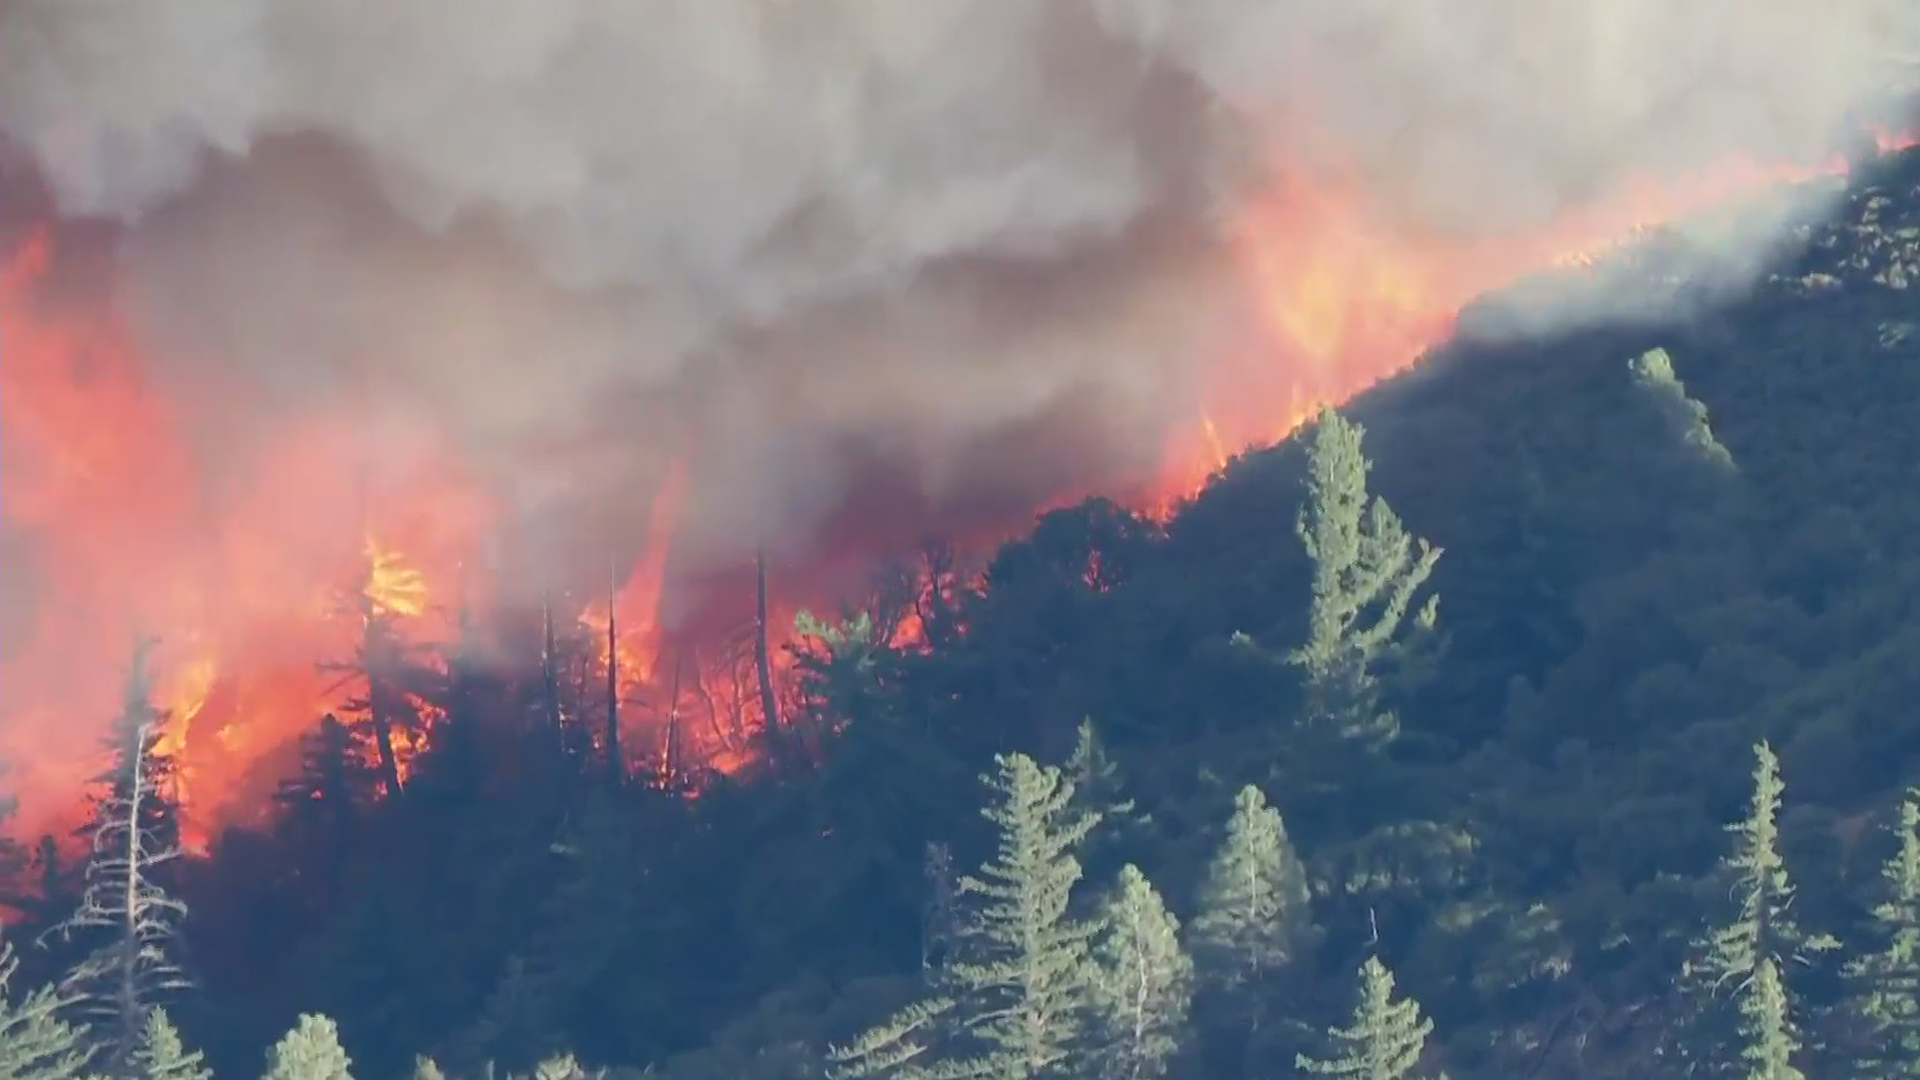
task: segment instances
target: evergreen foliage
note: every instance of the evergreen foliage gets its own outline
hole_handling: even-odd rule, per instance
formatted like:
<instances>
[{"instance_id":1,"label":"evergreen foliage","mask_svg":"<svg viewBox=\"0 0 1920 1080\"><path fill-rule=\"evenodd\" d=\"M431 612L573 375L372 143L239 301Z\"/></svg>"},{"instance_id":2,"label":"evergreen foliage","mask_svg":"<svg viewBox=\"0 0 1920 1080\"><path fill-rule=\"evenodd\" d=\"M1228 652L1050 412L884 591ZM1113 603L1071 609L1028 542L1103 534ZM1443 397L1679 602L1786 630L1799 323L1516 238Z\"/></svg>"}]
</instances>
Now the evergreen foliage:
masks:
<instances>
[{"instance_id":1,"label":"evergreen foliage","mask_svg":"<svg viewBox=\"0 0 1920 1080\"><path fill-rule=\"evenodd\" d=\"M1198 897L1198 913L1192 925L1194 951L1208 977L1230 989L1258 981L1296 959L1314 939L1307 872L1290 843L1280 814L1255 785L1247 785L1237 794L1224 839L1209 864Z\"/></svg>"},{"instance_id":2,"label":"evergreen foliage","mask_svg":"<svg viewBox=\"0 0 1920 1080\"><path fill-rule=\"evenodd\" d=\"M1881 871L1884 895L1873 909L1872 937L1868 949L1848 965L1854 1014L1862 1029L1856 1075L1862 1080L1910 1080L1920 1077L1920 791L1909 790L1901 804L1896 829L1898 846Z\"/></svg>"},{"instance_id":3,"label":"evergreen foliage","mask_svg":"<svg viewBox=\"0 0 1920 1080\"><path fill-rule=\"evenodd\" d=\"M1069 912L1081 871L1075 852L1099 820L1093 813L1073 809L1073 786L1056 767L1040 765L1022 753L996 756L997 771L982 777L993 797L983 813L999 834L996 855L959 884L967 906L955 958L945 972L959 1007L969 1072L1002 1080L1027 1080L1064 1075L1068 1053L1083 1036L1093 971L1089 945L1101 928L1096 920L1074 918Z\"/></svg>"},{"instance_id":4,"label":"evergreen foliage","mask_svg":"<svg viewBox=\"0 0 1920 1080\"><path fill-rule=\"evenodd\" d=\"M202 1053L186 1049L180 1035L163 1009L155 1007L149 1010L141 1039L129 1059L129 1075L136 1080L211 1080L212 1072L205 1066Z\"/></svg>"},{"instance_id":5,"label":"evergreen foliage","mask_svg":"<svg viewBox=\"0 0 1920 1080\"><path fill-rule=\"evenodd\" d=\"M969 1070L928 1053L953 1010L953 1000L935 996L914 1002L872 1028L867 1029L845 1046L829 1046L827 1080L941 1080L945 1077L966 1075Z\"/></svg>"},{"instance_id":6,"label":"evergreen foliage","mask_svg":"<svg viewBox=\"0 0 1920 1080\"><path fill-rule=\"evenodd\" d=\"M1291 657L1302 673L1306 695L1304 720L1369 748L1381 748L1399 735L1399 720L1384 703L1382 677L1422 671L1435 644L1438 599L1431 595L1416 609L1413 604L1438 563L1441 551L1411 536L1385 501L1368 493L1367 476L1371 466L1362 453L1363 428L1328 408L1315 420L1307 446L1307 494L1296 529L1313 566L1305 643ZM1411 614L1412 624L1403 635L1401 626Z\"/></svg>"},{"instance_id":7,"label":"evergreen foliage","mask_svg":"<svg viewBox=\"0 0 1920 1080\"><path fill-rule=\"evenodd\" d=\"M1801 1028L1785 977L1787 966L1805 967L1812 955L1837 945L1830 937L1803 932L1793 911L1795 891L1780 851L1778 819L1783 789L1777 756L1764 741L1757 746L1752 795L1747 816L1726 828L1735 836L1733 849L1722 863L1722 878L1734 901L1730 917L1699 941L1683 968L1682 982L1694 997L1696 1012L1685 1055L1710 1074L1744 1074L1754 1080L1776 1080L1791 1075L1791 1061L1802 1045Z\"/></svg>"},{"instance_id":8,"label":"evergreen foliage","mask_svg":"<svg viewBox=\"0 0 1920 1080\"><path fill-rule=\"evenodd\" d=\"M1369 957L1359 971L1360 996L1348 1026L1329 1030L1325 1056L1298 1055L1296 1067L1311 1074L1349 1080L1403 1080L1414 1076L1434 1024L1421 1015L1418 1004L1410 999L1395 999L1395 977L1377 957Z\"/></svg>"},{"instance_id":9,"label":"evergreen foliage","mask_svg":"<svg viewBox=\"0 0 1920 1080\"><path fill-rule=\"evenodd\" d=\"M84 1075L92 1053L84 1031L62 1017L72 1000L49 986L39 987L15 999L13 982L20 965L10 942L0 942L0 1080L74 1080Z\"/></svg>"},{"instance_id":10,"label":"evergreen foliage","mask_svg":"<svg viewBox=\"0 0 1920 1080\"><path fill-rule=\"evenodd\" d=\"M1664 348L1655 348L1640 355L1629 363L1636 383L1652 400L1672 432L1689 450L1714 467L1730 474L1738 471L1734 459L1712 432L1706 406L1690 396L1675 370L1670 354Z\"/></svg>"},{"instance_id":11,"label":"evergreen foliage","mask_svg":"<svg viewBox=\"0 0 1920 1080\"><path fill-rule=\"evenodd\" d=\"M306 1013L270 1050L264 1080L353 1080L350 1070L351 1062L339 1039L336 1025L330 1018Z\"/></svg>"},{"instance_id":12,"label":"evergreen foliage","mask_svg":"<svg viewBox=\"0 0 1920 1080\"><path fill-rule=\"evenodd\" d=\"M1100 919L1104 930L1093 951L1098 975L1092 984L1091 1003L1097 1022L1096 1054L1098 1075L1106 1080L1161 1080L1185 1036L1193 987L1193 965L1179 939L1179 923L1138 868L1130 864L1122 868L1117 883L1106 899Z\"/></svg>"}]
</instances>

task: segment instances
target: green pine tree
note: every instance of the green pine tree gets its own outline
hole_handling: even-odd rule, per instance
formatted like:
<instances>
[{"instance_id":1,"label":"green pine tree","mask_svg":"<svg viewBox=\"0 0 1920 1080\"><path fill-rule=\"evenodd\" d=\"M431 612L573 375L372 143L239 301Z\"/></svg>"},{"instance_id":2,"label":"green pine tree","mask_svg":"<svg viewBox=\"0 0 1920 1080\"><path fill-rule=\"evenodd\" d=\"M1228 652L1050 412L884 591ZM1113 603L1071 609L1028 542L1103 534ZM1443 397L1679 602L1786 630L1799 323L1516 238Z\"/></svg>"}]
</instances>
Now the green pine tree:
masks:
<instances>
[{"instance_id":1,"label":"green pine tree","mask_svg":"<svg viewBox=\"0 0 1920 1080\"><path fill-rule=\"evenodd\" d=\"M1179 921L1167 910L1159 894L1136 866L1129 864L1120 871L1118 882L1104 904L1101 920L1105 928L1093 951L1098 974L1092 995L1099 1074L1107 1080L1161 1080L1186 1030L1193 988L1193 964L1179 941Z\"/></svg>"},{"instance_id":2,"label":"green pine tree","mask_svg":"<svg viewBox=\"0 0 1920 1080\"><path fill-rule=\"evenodd\" d=\"M996 755L997 771L982 778L997 798L982 812L1000 832L996 856L982 867L979 876L961 878L961 895L968 902L954 960L943 973L960 1004L964 1072L997 1080L1026 1080L1063 1075L1068 1054L1084 1033L1092 973L1090 943L1100 929L1097 922L1069 916L1073 890L1082 875L1075 853L1099 818L1073 808L1073 784L1054 767L1039 765L1024 755Z\"/></svg>"},{"instance_id":3,"label":"green pine tree","mask_svg":"<svg viewBox=\"0 0 1920 1080\"><path fill-rule=\"evenodd\" d=\"M912 1003L863 1033L845 1046L830 1046L827 1055L826 1080L943 1080L967 1075L968 1070L931 1052L954 1008L952 999L936 996Z\"/></svg>"},{"instance_id":4,"label":"green pine tree","mask_svg":"<svg viewBox=\"0 0 1920 1080\"><path fill-rule=\"evenodd\" d=\"M337 1028L333 1020L324 1016L303 1013L294 1028L285 1034L268 1053L268 1068L262 1080L352 1080L349 1057L339 1041Z\"/></svg>"},{"instance_id":5,"label":"green pine tree","mask_svg":"<svg viewBox=\"0 0 1920 1080\"><path fill-rule=\"evenodd\" d=\"M19 965L10 942L0 941L0 1080L75 1080L84 1075L91 1055L90 1044L83 1030L67 1022L62 1015L72 1002L52 988L43 987L30 992L16 1002L9 991Z\"/></svg>"},{"instance_id":6,"label":"green pine tree","mask_svg":"<svg viewBox=\"0 0 1920 1080\"><path fill-rule=\"evenodd\" d=\"M1098 855L1112 856L1137 837L1148 822L1146 816L1136 812L1136 802L1126 795L1125 782L1118 765L1112 758L1091 719L1086 717L1077 728L1075 747L1063 770L1074 786L1075 808L1100 815L1099 824L1087 840L1089 860Z\"/></svg>"},{"instance_id":7,"label":"green pine tree","mask_svg":"<svg viewBox=\"0 0 1920 1080\"><path fill-rule=\"evenodd\" d=\"M204 1064L203 1056L197 1051L189 1051L163 1009L155 1008L149 1011L140 1041L130 1058L130 1075L137 1080L210 1080L212 1073Z\"/></svg>"},{"instance_id":8,"label":"green pine tree","mask_svg":"<svg viewBox=\"0 0 1920 1080\"><path fill-rule=\"evenodd\" d=\"M1297 1068L1313 1074L1349 1080L1401 1080L1413 1076L1433 1026L1431 1021L1421 1016L1418 1004L1410 999L1394 1000L1394 976L1377 957L1369 957L1360 970L1360 998L1348 1027L1329 1030L1327 1056L1318 1058L1303 1054L1296 1057Z\"/></svg>"},{"instance_id":9,"label":"green pine tree","mask_svg":"<svg viewBox=\"0 0 1920 1080\"><path fill-rule=\"evenodd\" d=\"M1883 868L1884 898L1873 910L1875 945L1848 966L1852 1010L1863 1031L1862 1050L1855 1075L1864 1080L1920 1080L1920 789L1910 790L1901 806L1898 824L1898 849Z\"/></svg>"},{"instance_id":10,"label":"green pine tree","mask_svg":"<svg viewBox=\"0 0 1920 1080\"><path fill-rule=\"evenodd\" d=\"M1315 933L1311 919L1309 884L1305 869L1291 845L1281 816L1255 785L1246 785L1237 796L1222 845L1211 860L1198 895L1198 913L1191 926L1195 953L1208 980L1232 990L1260 980L1287 965L1312 943Z\"/></svg>"},{"instance_id":11,"label":"green pine tree","mask_svg":"<svg viewBox=\"0 0 1920 1080\"><path fill-rule=\"evenodd\" d=\"M1442 552L1411 536L1384 500L1369 496L1365 480L1371 466L1362 453L1363 429L1330 409L1321 413L1308 443L1307 497L1296 528L1313 564L1307 638L1290 660L1302 671L1306 724L1368 748L1379 748L1398 737L1398 719L1384 703L1383 677L1411 678L1424 672L1436 644L1437 598L1430 595L1417 610L1413 606ZM1401 633L1410 613L1413 626Z\"/></svg>"},{"instance_id":12,"label":"green pine tree","mask_svg":"<svg viewBox=\"0 0 1920 1080\"><path fill-rule=\"evenodd\" d=\"M1674 368L1670 354L1663 348L1655 348L1628 362L1636 385L1651 399L1663 422L1688 449L1713 468L1729 474L1738 472L1734 459L1713 433L1704 404L1690 396Z\"/></svg>"},{"instance_id":13,"label":"green pine tree","mask_svg":"<svg viewBox=\"0 0 1920 1080\"><path fill-rule=\"evenodd\" d=\"M1758 960L1749 991L1739 996L1740 1031L1747 1037L1740 1048L1741 1074L1747 1080L1803 1080L1803 1075L1793 1063L1802 1046L1790 1013L1790 1003L1778 964L1772 956L1763 955Z\"/></svg>"},{"instance_id":14,"label":"green pine tree","mask_svg":"<svg viewBox=\"0 0 1920 1080\"><path fill-rule=\"evenodd\" d=\"M1732 852L1723 860L1721 872L1735 904L1731 916L1697 942L1682 971L1682 985L1692 1001L1691 1024L1674 1051L1694 1071L1716 1076L1739 1076L1754 1080L1780 1080L1797 1075L1788 1063L1801 1044L1787 969L1809 965L1812 955L1836 947L1832 938L1804 933L1793 914L1794 888L1779 850L1778 817L1784 787L1773 750L1764 742L1757 747L1754 788L1748 815L1727 829L1736 836Z\"/></svg>"}]
</instances>

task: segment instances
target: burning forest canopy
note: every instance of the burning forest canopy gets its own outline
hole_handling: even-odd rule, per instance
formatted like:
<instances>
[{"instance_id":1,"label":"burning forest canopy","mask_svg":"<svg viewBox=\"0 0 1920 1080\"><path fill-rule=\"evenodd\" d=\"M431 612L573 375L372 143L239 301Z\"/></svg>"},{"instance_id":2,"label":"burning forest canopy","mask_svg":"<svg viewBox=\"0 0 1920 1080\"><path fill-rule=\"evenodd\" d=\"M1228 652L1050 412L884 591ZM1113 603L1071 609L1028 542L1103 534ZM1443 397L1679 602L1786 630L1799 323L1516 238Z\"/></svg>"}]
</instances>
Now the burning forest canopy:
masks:
<instances>
[{"instance_id":1,"label":"burning forest canopy","mask_svg":"<svg viewBox=\"0 0 1920 1080\"><path fill-rule=\"evenodd\" d=\"M1100 491L1152 508L1178 500L1227 456L1412 363L1480 292L1567 263L1577 282L1499 312L1483 330L1532 331L1638 304L1577 265L1640 229L1786 180L1839 170L1862 141L1903 142L1890 63L1920 23L1900 4L1785 0L1768 6L1503 0L1437 5L1062 0L987 11L966 3L631 6L568 0L474 18L442 0L360 6L154 2L103 11L51 0L0 0L0 137L7 173L0 301L0 746L32 831L69 817L136 643L152 636L156 701L169 712L184 799L200 831L256 813L298 734L354 699L379 697L365 669L457 636L523 666L578 640L578 678L612 667L630 764L652 768L677 731L695 763L736 768L778 696L781 639L795 611L863 589L873 562L931 535L992 538L1048 506ZM1680 232L1675 266L1706 293L1742 285L1794 220ZM396 699L366 737L393 783L434 717Z\"/></svg>"}]
</instances>

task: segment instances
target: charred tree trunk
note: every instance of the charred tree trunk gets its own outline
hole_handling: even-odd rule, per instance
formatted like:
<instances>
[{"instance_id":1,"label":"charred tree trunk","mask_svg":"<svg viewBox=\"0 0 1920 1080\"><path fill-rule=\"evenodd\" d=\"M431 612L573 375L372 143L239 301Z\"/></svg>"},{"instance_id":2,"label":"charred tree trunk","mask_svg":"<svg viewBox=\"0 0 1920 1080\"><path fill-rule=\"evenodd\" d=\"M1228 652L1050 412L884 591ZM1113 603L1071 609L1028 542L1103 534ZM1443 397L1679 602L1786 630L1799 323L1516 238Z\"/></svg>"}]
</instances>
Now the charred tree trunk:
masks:
<instances>
[{"instance_id":1,"label":"charred tree trunk","mask_svg":"<svg viewBox=\"0 0 1920 1080\"><path fill-rule=\"evenodd\" d=\"M390 657L385 656L376 623L369 622L366 641L368 692L368 717L375 739L384 785L389 796L397 796L403 790L392 730L395 719L400 714L400 703L388 671Z\"/></svg>"},{"instance_id":2,"label":"charred tree trunk","mask_svg":"<svg viewBox=\"0 0 1920 1080\"><path fill-rule=\"evenodd\" d=\"M556 634L550 597L543 597L542 613L543 617L543 637L541 662L542 674L541 718L548 732L557 736L560 730L560 698Z\"/></svg>"},{"instance_id":3,"label":"charred tree trunk","mask_svg":"<svg viewBox=\"0 0 1920 1080\"><path fill-rule=\"evenodd\" d=\"M756 555L756 610L754 651L759 694L765 732L770 749L777 756L783 751L785 740L774 687L770 653L767 575L767 561L763 547Z\"/></svg>"},{"instance_id":4,"label":"charred tree trunk","mask_svg":"<svg viewBox=\"0 0 1920 1080\"><path fill-rule=\"evenodd\" d=\"M616 606L618 576L610 566L608 594L606 688L606 714L604 738L608 780L610 787L618 789L625 777L620 738L619 663Z\"/></svg>"},{"instance_id":5,"label":"charred tree trunk","mask_svg":"<svg viewBox=\"0 0 1920 1080\"><path fill-rule=\"evenodd\" d=\"M662 756L662 778L664 787L672 788L681 771L680 730L680 714L679 705L685 657L684 649L676 648L674 666L667 703L667 718Z\"/></svg>"},{"instance_id":6,"label":"charred tree trunk","mask_svg":"<svg viewBox=\"0 0 1920 1080\"><path fill-rule=\"evenodd\" d=\"M361 663L367 667L367 721L372 727L372 741L380 753L380 780L385 783L388 796L399 795L399 753L394 752L394 723L401 712L401 701L394 685L394 668L397 662L392 639L381 618L370 610L361 626Z\"/></svg>"}]
</instances>

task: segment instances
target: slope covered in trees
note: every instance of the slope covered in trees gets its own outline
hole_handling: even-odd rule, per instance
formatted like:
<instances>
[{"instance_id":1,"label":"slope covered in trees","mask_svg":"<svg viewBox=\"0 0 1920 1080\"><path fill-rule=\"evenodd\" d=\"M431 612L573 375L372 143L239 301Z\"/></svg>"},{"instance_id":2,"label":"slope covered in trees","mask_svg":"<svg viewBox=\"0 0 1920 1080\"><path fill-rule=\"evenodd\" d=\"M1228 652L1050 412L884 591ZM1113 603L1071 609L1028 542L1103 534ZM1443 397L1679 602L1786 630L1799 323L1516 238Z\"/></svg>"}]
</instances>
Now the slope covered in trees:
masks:
<instances>
[{"instance_id":1,"label":"slope covered in trees","mask_svg":"<svg viewBox=\"0 0 1920 1080\"><path fill-rule=\"evenodd\" d=\"M202 1050L219 1076L398 1075L478 1075L483 1066L566 1077L583 1061L658 1068L678 1080L1003 1076L1581 1076L1920 1075L1920 843L1907 787L1920 779L1919 695L1920 476L1920 158L1909 154L1859 178L1833 220L1808 231L1751 292L1677 313L1521 340L1463 342L1278 446L1243 456L1164 522L1099 501L1048 515L973 576L940 574L921 593L882 587L870 609L803 621L803 699L787 713L817 747L684 797L669 785L610 776L593 755L593 691L563 703L537 656L526 677L476 664L456 645L438 700L448 717L397 793L345 754L348 725L318 722L273 833L227 835L207 860L165 864L166 889L189 909L174 963L197 983L162 995L185 1044L143 1018L115 1017L116 1067ZM24 994L79 961L55 944L22 951L11 1022L32 1033L32 1061L66 1062L90 1042L52 1019L63 997ZM64 919L93 876L45 856L21 875L49 886L16 941ZM1667 297L1656 246L1626 258L1618 286ZM886 644L912 602L925 645Z\"/></svg>"}]
</instances>

